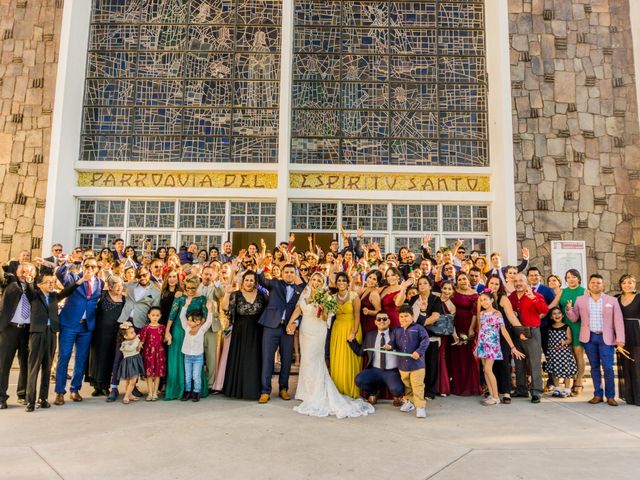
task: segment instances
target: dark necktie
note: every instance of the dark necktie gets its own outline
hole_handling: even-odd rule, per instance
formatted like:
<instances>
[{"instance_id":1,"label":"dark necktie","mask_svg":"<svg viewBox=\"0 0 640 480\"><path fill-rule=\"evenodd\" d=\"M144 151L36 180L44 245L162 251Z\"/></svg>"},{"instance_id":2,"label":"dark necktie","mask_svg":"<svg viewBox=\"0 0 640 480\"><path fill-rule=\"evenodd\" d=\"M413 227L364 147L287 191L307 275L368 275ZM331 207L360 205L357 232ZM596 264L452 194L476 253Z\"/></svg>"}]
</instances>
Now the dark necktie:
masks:
<instances>
[{"instance_id":1,"label":"dark necktie","mask_svg":"<svg viewBox=\"0 0 640 480\"><path fill-rule=\"evenodd\" d=\"M386 354L384 353L380 353L380 367L382 370L386 370ZM383 332L381 335L380 342L380 349L384 349L383 348L386 343L385 340L385 336Z\"/></svg>"},{"instance_id":2,"label":"dark necktie","mask_svg":"<svg viewBox=\"0 0 640 480\"><path fill-rule=\"evenodd\" d=\"M25 323L29 321L30 319L30 303L26 295L26 292L23 290L21 297L21 315L22 319Z\"/></svg>"}]
</instances>

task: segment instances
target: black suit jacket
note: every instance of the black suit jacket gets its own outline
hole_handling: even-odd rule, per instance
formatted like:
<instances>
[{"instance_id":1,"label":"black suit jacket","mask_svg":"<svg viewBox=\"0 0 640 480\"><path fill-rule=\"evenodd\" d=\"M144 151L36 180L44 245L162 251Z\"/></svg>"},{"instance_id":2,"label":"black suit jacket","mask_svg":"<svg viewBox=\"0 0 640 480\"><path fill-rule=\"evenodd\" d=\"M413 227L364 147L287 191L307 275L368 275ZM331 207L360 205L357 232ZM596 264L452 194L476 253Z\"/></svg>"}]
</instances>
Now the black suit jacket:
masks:
<instances>
[{"instance_id":1,"label":"black suit jacket","mask_svg":"<svg viewBox=\"0 0 640 480\"><path fill-rule=\"evenodd\" d=\"M20 301L23 292L22 285L19 281L16 280L8 284L5 290L0 310L0 332L4 331L12 320ZM26 292L28 300L31 300L32 292L27 288Z\"/></svg>"},{"instance_id":2,"label":"black suit jacket","mask_svg":"<svg viewBox=\"0 0 640 480\"><path fill-rule=\"evenodd\" d=\"M288 303L286 300L286 290L287 284L283 280L273 279L267 279L263 273L258 273L258 283L269 291L269 300L267 306L263 312L258 323L269 328L277 328L282 321L283 313L285 326L289 321L297 304L301 294L305 286L292 284L294 293Z\"/></svg>"},{"instance_id":3,"label":"black suit jacket","mask_svg":"<svg viewBox=\"0 0 640 480\"><path fill-rule=\"evenodd\" d=\"M49 302L48 305L44 293L38 288L28 287L31 291L30 295L31 313L31 318L30 333L40 333L46 331L49 321L53 331L58 333L59 329L58 306L59 301L67 297L73 293L78 286L77 284L73 283L59 292L52 292L49 296Z\"/></svg>"},{"instance_id":4,"label":"black suit jacket","mask_svg":"<svg viewBox=\"0 0 640 480\"><path fill-rule=\"evenodd\" d=\"M378 333L377 329L366 333L363 340L363 345L359 344L356 340L348 341L350 347L356 355L361 356L368 356L367 363L365 369L373 366L374 355L375 353L371 351L364 351L364 349L369 348L378 348L381 346L375 344ZM389 338L391 337L391 328L388 332Z\"/></svg>"},{"instance_id":5,"label":"black suit jacket","mask_svg":"<svg viewBox=\"0 0 640 480\"><path fill-rule=\"evenodd\" d=\"M50 266L45 265L41 265L39 268L39 272L40 276L41 277L45 275L53 275L55 269L50 267ZM57 265L57 263L55 257L51 256L43 259L46 261Z\"/></svg>"}]
</instances>

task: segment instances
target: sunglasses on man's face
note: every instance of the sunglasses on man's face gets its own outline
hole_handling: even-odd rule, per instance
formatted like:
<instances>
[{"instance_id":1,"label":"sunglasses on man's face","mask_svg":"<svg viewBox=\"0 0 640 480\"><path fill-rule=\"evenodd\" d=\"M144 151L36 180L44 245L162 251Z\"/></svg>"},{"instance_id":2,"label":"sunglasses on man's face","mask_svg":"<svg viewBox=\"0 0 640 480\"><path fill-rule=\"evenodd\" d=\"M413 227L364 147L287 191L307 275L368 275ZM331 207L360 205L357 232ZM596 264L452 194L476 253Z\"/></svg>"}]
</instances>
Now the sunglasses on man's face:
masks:
<instances>
[{"instance_id":1,"label":"sunglasses on man's face","mask_svg":"<svg viewBox=\"0 0 640 480\"><path fill-rule=\"evenodd\" d=\"M55 252L60 252L63 250L60 248L56 248L52 250Z\"/></svg>"},{"instance_id":2,"label":"sunglasses on man's face","mask_svg":"<svg viewBox=\"0 0 640 480\"><path fill-rule=\"evenodd\" d=\"M376 322L385 322L389 320L389 318L387 317L378 317L377 319L376 317Z\"/></svg>"}]
</instances>

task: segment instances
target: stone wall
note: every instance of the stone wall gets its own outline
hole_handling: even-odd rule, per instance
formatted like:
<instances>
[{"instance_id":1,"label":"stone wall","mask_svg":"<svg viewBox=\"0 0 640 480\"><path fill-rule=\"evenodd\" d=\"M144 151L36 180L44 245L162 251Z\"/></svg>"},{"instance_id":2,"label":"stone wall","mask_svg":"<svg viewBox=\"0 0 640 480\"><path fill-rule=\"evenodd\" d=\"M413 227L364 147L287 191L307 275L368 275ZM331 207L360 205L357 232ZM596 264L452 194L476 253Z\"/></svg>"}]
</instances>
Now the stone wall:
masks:
<instances>
[{"instance_id":1,"label":"stone wall","mask_svg":"<svg viewBox=\"0 0 640 480\"><path fill-rule=\"evenodd\" d=\"M530 249L534 264L545 267L545 273L550 273L550 241L565 239L585 240L588 248L588 272L601 272L614 289L620 275L625 272L640 273L640 198L637 193L640 188L640 144L628 0L509 0L510 45L518 241Z\"/></svg>"},{"instance_id":2,"label":"stone wall","mask_svg":"<svg viewBox=\"0 0 640 480\"><path fill-rule=\"evenodd\" d=\"M0 262L13 257L22 249L29 250L35 255L39 255L43 229L53 103L63 0L0 0L0 219Z\"/></svg>"}]
</instances>

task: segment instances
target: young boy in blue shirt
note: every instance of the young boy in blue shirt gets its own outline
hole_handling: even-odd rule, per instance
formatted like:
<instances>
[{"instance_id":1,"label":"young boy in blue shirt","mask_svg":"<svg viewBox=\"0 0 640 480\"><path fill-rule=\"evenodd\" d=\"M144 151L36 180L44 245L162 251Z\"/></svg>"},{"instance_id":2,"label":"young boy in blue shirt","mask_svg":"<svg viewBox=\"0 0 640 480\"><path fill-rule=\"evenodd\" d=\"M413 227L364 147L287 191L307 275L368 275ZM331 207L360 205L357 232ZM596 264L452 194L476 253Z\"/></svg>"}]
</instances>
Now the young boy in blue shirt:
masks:
<instances>
[{"instance_id":1,"label":"young boy in blue shirt","mask_svg":"<svg viewBox=\"0 0 640 480\"><path fill-rule=\"evenodd\" d=\"M426 403L424 395L425 361L424 356L429 344L429 338L426 329L422 326L413 322L413 311L411 306L405 304L398 308L400 327L395 329L391 332L389 344L383 346L387 350L393 349L399 352L407 353L411 355L399 357L399 372L405 388L404 402L400 410L405 413L416 410L416 418L426 418Z\"/></svg>"}]
</instances>

